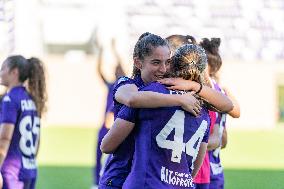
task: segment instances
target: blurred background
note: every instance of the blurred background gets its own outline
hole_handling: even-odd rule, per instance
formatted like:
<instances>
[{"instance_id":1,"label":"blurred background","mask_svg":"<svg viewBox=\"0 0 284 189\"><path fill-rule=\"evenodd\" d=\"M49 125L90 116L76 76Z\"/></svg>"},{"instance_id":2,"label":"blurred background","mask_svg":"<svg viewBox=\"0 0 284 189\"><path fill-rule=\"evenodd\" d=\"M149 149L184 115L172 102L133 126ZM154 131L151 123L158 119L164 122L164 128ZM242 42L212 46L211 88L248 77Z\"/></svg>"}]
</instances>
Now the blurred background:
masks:
<instances>
[{"instance_id":1,"label":"blurred background","mask_svg":"<svg viewBox=\"0 0 284 189\"><path fill-rule=\"evenodd\" d=\"M97 68L98 56L98 49L102 46L103 50L102 61L103 59L102 72L110 82L115 79L114 72L116 64L115 56L111 50L112 39L116 41L115 46L122 61L122 65L127 75L131 75L132 65L132 51L139 36L146 31L165 37L173 34L192 35L199 40L203 38L220 37L222 41L220 49L223 62L220 78L222 85L229 89L239 102L241 107L241 117L237 119L228 118L227 127L229 136L227 148L223 150L222 155L223 164L225 169L226 188L284 188L284 68L284 0L221 0L217 1L195 0L138 0L134 1L96 0L0 0L0 63L10 54L21 54L27 57L34 56L41 58L44 62L48 73L48 110L42 121L42 139L38 161L39 167L38 189L79 189L90 188L92 184L92 167L95 163L95 153L97 132L103 121L106 101L107 89L99 76Z\"/></svg>"}]
</instances>

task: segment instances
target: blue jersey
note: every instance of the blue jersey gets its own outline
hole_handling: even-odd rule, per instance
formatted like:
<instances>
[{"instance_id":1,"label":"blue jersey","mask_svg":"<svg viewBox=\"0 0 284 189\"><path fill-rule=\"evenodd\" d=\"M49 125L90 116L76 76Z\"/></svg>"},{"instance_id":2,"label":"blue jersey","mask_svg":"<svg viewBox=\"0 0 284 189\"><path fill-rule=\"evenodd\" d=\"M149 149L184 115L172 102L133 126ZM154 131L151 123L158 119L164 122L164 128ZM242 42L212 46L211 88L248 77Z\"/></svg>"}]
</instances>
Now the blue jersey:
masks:
<instances>
[{"instance_id":1,"label":"blue jersey","mask_svg":"<svg viewBox=\"0 0 284 189\"><path fill-rule=\"evenodd\" d=\"M131 171L122 188L131 189L135 189L140 188L147 189L151 188L155 189L182 188L193 188L193 182L191 174L193 167L193 162L195 161L201 142L208 142L209 132L209 121L210 123L208 112L205 108L201 110L201 116L195 117L189 113L184 111L179 107L164 107L166 108L144 109L139 109L137 113L137 121L135 127L135 149L133 163ZM164 86L156 82L142 89L145 91L152 91L167 94L176 94L176 91L170 91ZM127 114L125 113L133 114L133 109L124 106L122 113Z\"/></svg>"},{"instance_id":2,"label":"blue jersey","mask_svg":"<svg viewBox=\"0 0 284 189\"><path fill-rule=\"evenodd\" d=\"M15 124L15 126L10 146L6 157L3 164L1 171L3 175L17 175L19 180L36 178L37 172L37 168L36 161L35 157L38 145L40 129L40 119L37 112L35 104L31 97L23 86L18 86L11 89L3 98L2 102L2 106L1 123Z\"/></svg>"},{"instance_id":3,"label":"blue jersey","mask_svg":"<svg viewBox=\"0 0 284 189\"><path fill-rule=\"evenodd\" d=\"M102 177L100 179L100 188L104 188L108 186L121 188L125 180L129 173L131 168L133 155L134 151L134 141L133 134L132 132L116 150L113 154L111 154L107 160L103 173ZM142 77L136 77L133 79L131 79L127 77L121 77L116 83L114 88L113 91L113 98L114 96L115 98L115 94L119 87L120 87L127 84L135 84L138 88L143 87L144 84L141 78ZM118 102L114 99L114 114L115 120L118 116L118 114L123 105ZM131 117L118 117L123 119L134 123L136 121Z\"/></svg>"},{"instance_id":4,"label":"blue jersey","mask_svg":"<svg viewBox=\"0 0 284 189\"><path fill-rule=\"evenodd\" d=\"M220 155L221 145L219 147L211 151L209 151L210 169L210 179L213 180L218 177L223 177L223 170L220 159ZM226 123L226 118L227 114L223 114L217 113L217 117L216 122L215 124L219 124L219 131L218 131L220 142L222 141L222 137L223 133ZM217 90L225 94L225 93L216 82L215 80L212 80L213 85L215 90Z\"/></svg>"}]
</instances>

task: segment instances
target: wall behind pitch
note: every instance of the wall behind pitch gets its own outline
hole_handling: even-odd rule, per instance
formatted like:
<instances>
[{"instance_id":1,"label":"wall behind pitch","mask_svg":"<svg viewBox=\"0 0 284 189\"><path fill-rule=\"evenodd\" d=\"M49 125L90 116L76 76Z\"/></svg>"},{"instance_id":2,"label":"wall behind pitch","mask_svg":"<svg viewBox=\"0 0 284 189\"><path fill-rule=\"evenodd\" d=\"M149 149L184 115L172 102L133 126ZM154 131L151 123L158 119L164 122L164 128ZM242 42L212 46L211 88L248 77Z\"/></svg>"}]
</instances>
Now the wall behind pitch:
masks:
<instances>
[{"instance_id":1,"label":"wall behind pitch","mask_svg":"<svg viewBox=\"0 0 284 189\"><path fill-rule=\"evenodd\" d=\"M225 62L222 69L221 80L224 85L232 92L239 102L241 107L241 117L238 119L233 119L230 117L228 117L228 126L231 127L262 128L273 127L277 124L278 110L278 105L277 98L278 100L277 88L279 83L278 79L280 75L284 75L284 66L283 62L276 63L254 62L256 63L240 62L223 61Z\"/></svg>"},{"instance_id":2,"label":"wall behind pitch","mask_svg":"<svg viewBox=\"0 0 284 189\"><path fill-rule=\"evenodd\" d=\"M87 56L81 60L69 62L61 56L51 56L44 59L49 74L48 81L49 100L48 103L48 111L44 119L45 125L72 126L99 126L103 120L105 104L105 99L107 91L103 83L99 77L96 68L96 59L92 56ZM241 107L241 118L237 119L228 118L228 126L239 128L243 127L250 128L265 128L274 127L277 122L278 105L277 100L277 88L279 75L284 75L284 63L267 63L259 62L251 63L228 61L224 61L221 73L221 83L230 90L239 102ZM106 63L103 70L108 78L112 79L112 70Z\"/></svg>"}]
</instances>

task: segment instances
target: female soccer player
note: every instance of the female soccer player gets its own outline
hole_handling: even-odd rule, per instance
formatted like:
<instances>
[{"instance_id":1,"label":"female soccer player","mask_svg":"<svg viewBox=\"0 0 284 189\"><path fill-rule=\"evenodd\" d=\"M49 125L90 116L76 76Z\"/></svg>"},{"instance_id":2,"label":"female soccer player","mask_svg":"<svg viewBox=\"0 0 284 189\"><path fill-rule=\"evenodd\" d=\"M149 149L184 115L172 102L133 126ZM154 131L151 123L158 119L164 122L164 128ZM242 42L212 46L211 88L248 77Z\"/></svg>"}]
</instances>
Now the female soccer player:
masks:
<instances>
[{"instance_id":1,"label":"female soccer player","mask_svg":"<svg viewBox=\"0 0 284 189\"><path fill-rule=\"evenodd\" d=\"M97 141L96 158L96 165L93 170L93 176L94 174L93 182L94 186L99 184L100 174L102 167L101 158L102 160L102 153L100 149L100 147L102 139L108 131L109 129L112 125L114 120L113 107L113 94L112 92L115 82L109 82L104 76L101 69L102 61L103 47L99 46L98 61L98 67L97 67L99 74L101 78L105 84L108 90L106 106L104 118L104 121L98 133ZM112 43L112 50L115 56L117 61L117 65L115 70L115 74L116 80L121 77L125 75L121 65L121 59L119 55L118 54L115 44L115 40L113 38Z\"/></svg>"},{"instance_id":2,"label":"female soccer player","mask_svg":"<svg viewBox=\"0 0 284 189\"><path fill-rule=\"evenodd\" d=\"M240 108L238 103L235 99L229 92L228 89L225 93L224 89L223 91L216 81L218 79L217 74L222 65L222 61L221 57L219 53L219 48L221 41L219 38L212 38L211 40L204 38L200 44L206 51L207 56L208 60L208 70L211 80L214 89L228 95L234 105L234 109L227 113L234 118L238 118L240 115ZM226 126L226 114L222 113L218 114L218 118L215 124L219 127L218 136L220 143L217 149L209 150L210 170L210 183L208 188L213 189L224 189L224 176L223 169L221 165L220 156L220 151L221 147L225 147L227 143L227 134L225 124Z\"/></svg>"},{"instance_id":3,"label":"female soccer player","mask_svg":"<svg viewBox=\"0 0 284 189\"><path fill-rule=\"evenodd\" d=\"M134 119L136 124L134 132L135 134L135 149L132 168L130 173L125 182L122 188L193 188L192 178L192 174L195 175L200 165L196 164L196 158L203 159L207 146L209 123L209 118L207 110L202 108L200 115L196 117L187 112L185 112L176 106L167 108L143 109L136 110L124 106L117 118L114 125L102 141L102 149L105 151L115 149L131 131L134 127ZM207 62L205 52L203 49L195 45L184 45L175 54L172 60L171 72L172 76L195 80L202 86L202 79L200 74L205 68ZM144 91L153 91L166 94L176 94L183 93L183 91L177 91L169 90L163 85L155 82L141 89ZM151 65L145 63L145 67L151 68ZM144 70L141 70L141 75L143 75Z\"/></svg>"},{"instance_id":4,"label":"female soccer player","mask_svg":"<svg viewBox=\"0 0 284 189\"><path fill-rule=\"evenodd\" d=\"M46 91L45 74L43 66L40 60L36 58L27 59L22 56L18 55L9 57L3 62L0 73L1 84L7 87L7 92L3 98L2 103L0 138L0 161L1 173L3 177L3 189L34 189L36 181L37 173L36 157L39 145L40 127L40 118L45 108L46 96ZM27 87L23 86L27 80Z\"/></svg>"},{"instance_id":5,"label":"female soccer player","mask_svg":"<svg viewBox=\"0 0 284 189\"><path fill-rule=\"evenodd\" d=\"M196 189L204 189L209 188L210 178L210 170L209 155L210 154L206 153L204 160L200 169L197 175L195 176L194 181ZM210 123L210 134L208 144L208 150L212 150L218 147L220 143L218 135L219 125L215 125L216 119L216 113L212 111L209 111L211 125ZM173 35L166 38L169 42L172 51L175 51L176 49L184 44L192 43L196 44L196 40L192 36L186 35L188 36L178 35ZM175 83L166 83L169 84L174 84L173 88L178 88L176 87L182 86L182 83L186 83L183 85L189 85L188 82L180 79L178 80L170 79L166 79L170 81L175 81ZM204 71L204 75L208 83L208 85L212 87L213 85L209 76L208 70L209 68L208 66L205 73ZM160 81L164 83L165 80ZM212 61L211 58L210 61Z\"/></svg>"}]
</instances>

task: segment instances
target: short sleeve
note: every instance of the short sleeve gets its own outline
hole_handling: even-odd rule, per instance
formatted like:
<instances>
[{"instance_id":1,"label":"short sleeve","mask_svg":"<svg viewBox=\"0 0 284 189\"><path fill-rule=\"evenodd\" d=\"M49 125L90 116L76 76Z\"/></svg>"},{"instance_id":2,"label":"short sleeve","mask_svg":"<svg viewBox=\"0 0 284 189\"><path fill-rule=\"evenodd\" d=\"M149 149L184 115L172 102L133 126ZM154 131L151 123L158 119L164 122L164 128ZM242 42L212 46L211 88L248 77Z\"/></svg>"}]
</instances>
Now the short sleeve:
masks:
<instances>
[{"instance_id":1,"label":"short sleeve","mask_svg":"<svg viewBox=\"0 0 284 189\"><path fill-rule=\"evenodd\" d=\"M5 95L2 101L2 116L1 123L11 123L16 124L18 111L17 110L17 104L13 101L12 100L8 95Z\"/></svg>"},{"instance_id":2,"label":"short sleeve","mask_svg":"<svg viewBox=\"0 0 284 189\"><path fill-rule=\"evenodd\" d=\"M112 93L113 93L113 101L116 102L115 97L115 95L119 87L120 87L127 84L134 84L135 82L134 83L133 79L123 76L124 77L121 77L115 82Z\"/></svg>"},{"instance_id":3,"label":"short sleeve","mask_svg":"<svg viewBox=\"0 0 284 189\"><path fill-rule=\"evenodd\" d=\"M135 123L136 118L138 114L138 109L132 108L129 107L124 105L120 110L117 117L118 118L134 123Z\"/></svg>"}]
</instances>

